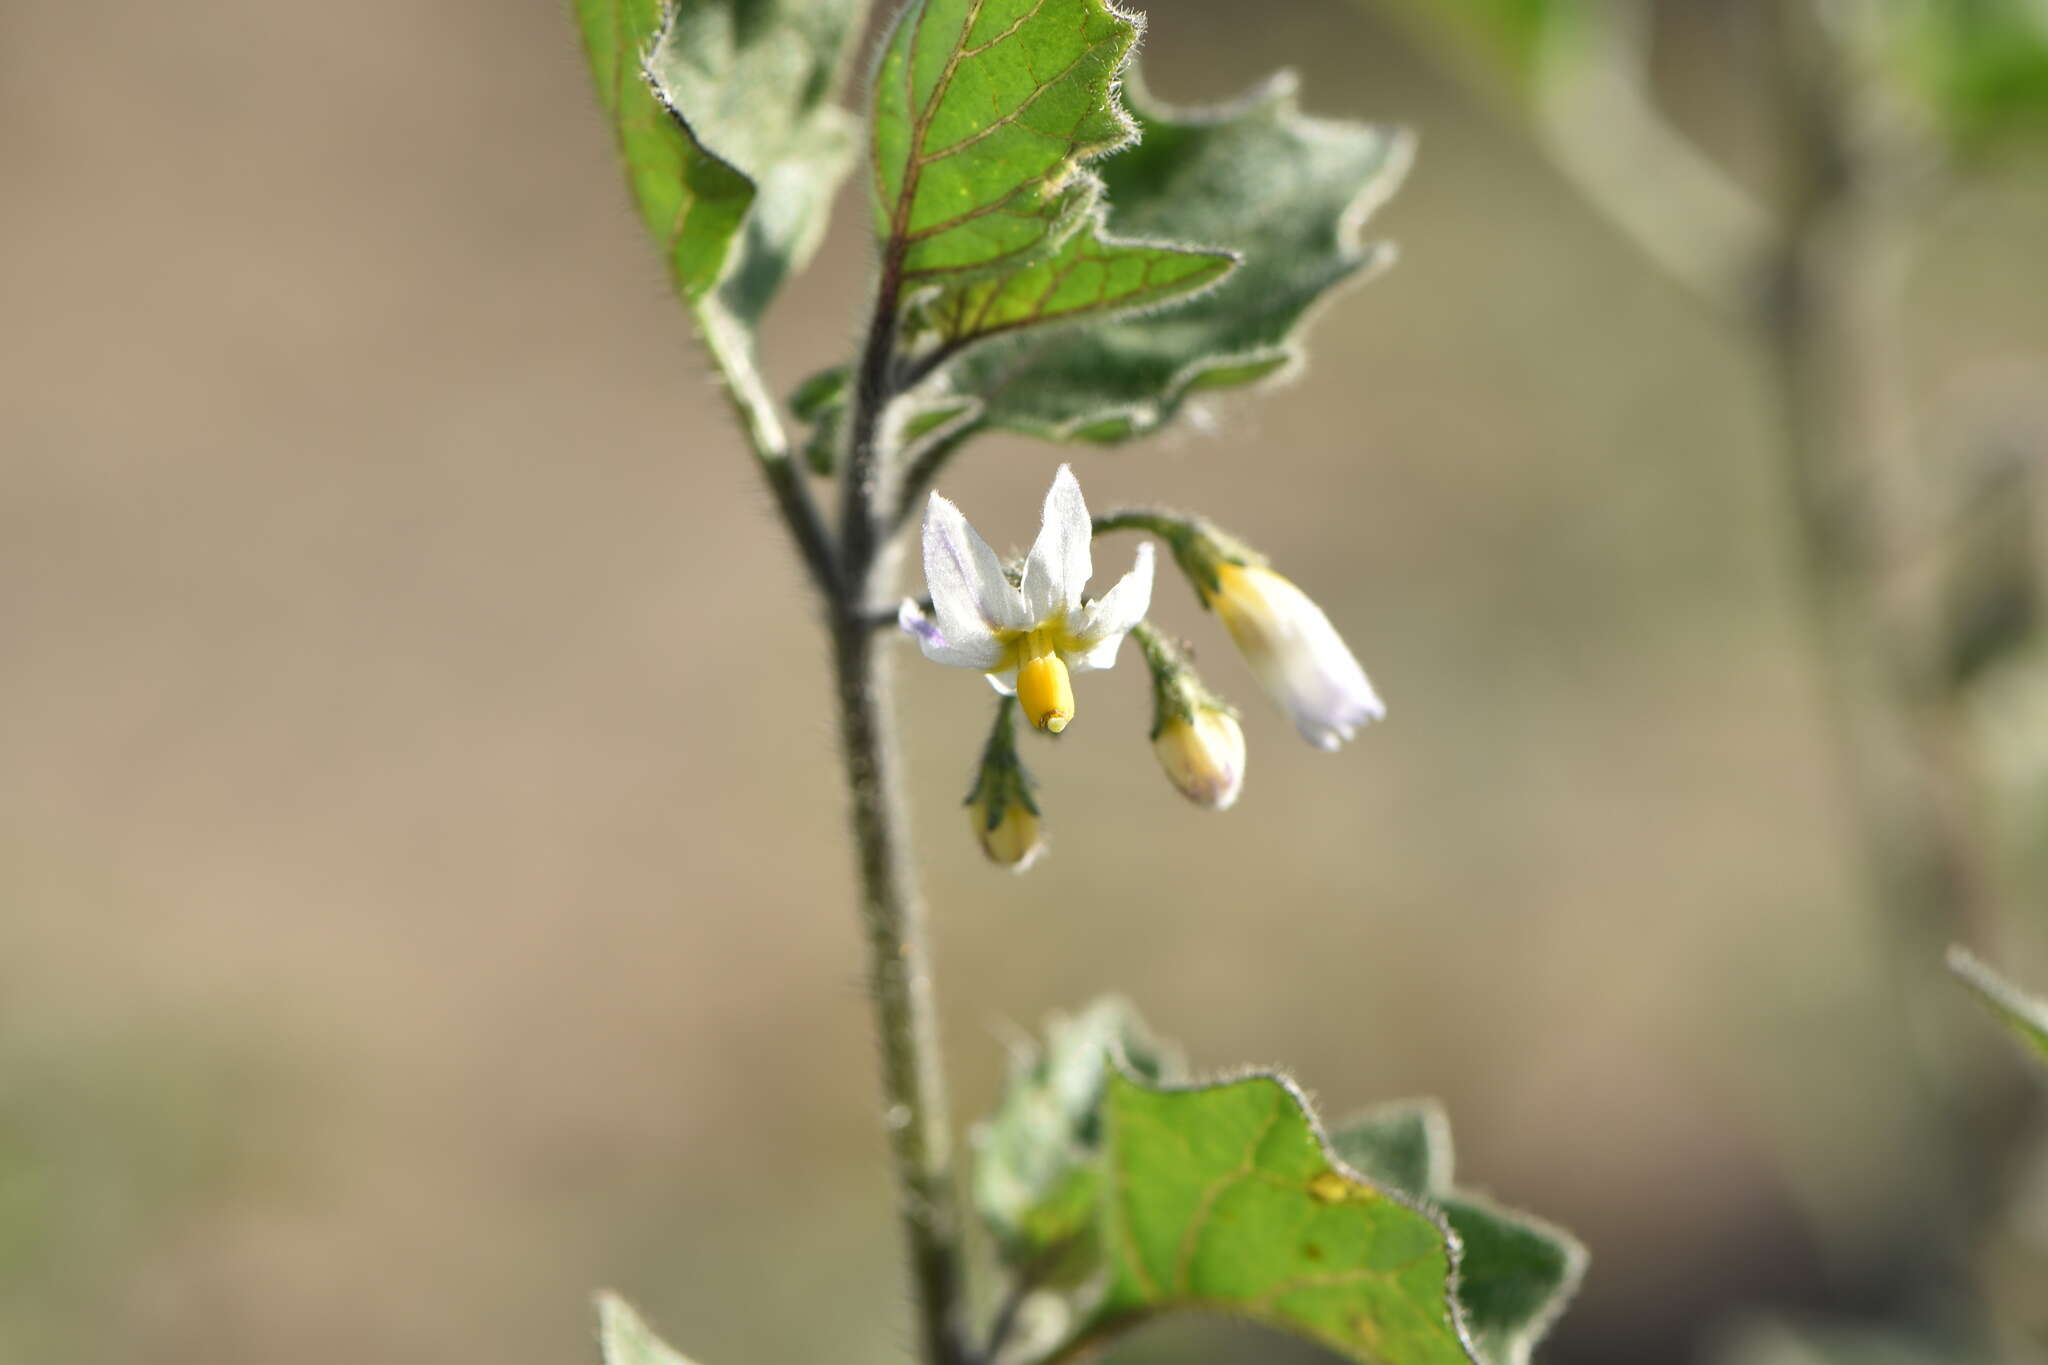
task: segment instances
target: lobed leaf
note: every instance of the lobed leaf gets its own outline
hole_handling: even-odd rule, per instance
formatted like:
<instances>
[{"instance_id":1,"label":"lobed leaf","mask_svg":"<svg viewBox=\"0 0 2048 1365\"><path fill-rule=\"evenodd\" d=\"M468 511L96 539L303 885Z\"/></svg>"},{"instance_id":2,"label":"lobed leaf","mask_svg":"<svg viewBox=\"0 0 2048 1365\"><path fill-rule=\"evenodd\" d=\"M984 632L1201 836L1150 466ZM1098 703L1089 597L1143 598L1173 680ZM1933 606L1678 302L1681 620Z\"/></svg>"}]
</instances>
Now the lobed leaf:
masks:
<instances>
[{"instance_id":1,"label":"lobed leaf","mask_svg":"<svg viewBox=\"0 0 2048 1365\"><path fill-rule=\"evenodd\" d=\"M2030 995L2011 984L1961 946L1952 946L1948 954L1948 966L2008 1028L2044 1060L2048 1062L2048 1001Z\"/></svg>"},{"instance_id":2,"label":"lobed leaf","mask_svg":"<svg viewBox=\"0 0 2048 1365\"><path fill-rule=\"evenodd\" d=\"M874 227L882 248L884 280L894 282L906 337L952 352L986 335L1161 303L1206 287L1231 267L1229 253L1162 242L1116 240L1101 232L1100 183L1085 165L1132 140L1135 128L1116 98L1117 81L1139 33L1139 22L1100 0L911 0L891 31L875 73L870 137Z\"/></svg>"},{"instance_id":3,"label":"lobed leaf","mask_svg":"<svg viewBox=\"0 0 2048 1365\"><path fill-rule=\"evenodd\" d=\"M1526 1365L1537 1342L1566 1305L1583 1276L1587 1258L1583 1247L1567 1233L1524 1214L1499 1208L1482 1198L1453 1188L1454 1159L1448 1122L1434 1102L1414 1101L1388 1106L1352 1120L1331 1133L1332 1149L1361 1172L1440 1209L1462 1242L1457 1291L1468 1330L1486 1365Z\"/></svg>"},{"instance_id":4,"label":"lobed leaf","mask_svg":"<svg viewBox=\"0 0 2048 1365\"><path fill-rule=\"evenodd\" d=\"M1475 1359L1453 1297L1457 1245L1440 1216L1355 1174L1324 1144L1298 1091L1280 1076L1260 1075L1189 1089L1156 1088L1117 1072L1110 1077L1104 1104L1108 1130L1108 1189L1104 1212L1111 1278L1090 1326L1098 1331L1169 1308L1203 1308L1240 1315L1318 1342L1348 1359L1382 1365L1463 1365Z\"/></svg>"},{"instance_id":5,"label":"lobed leaf","mask_svg":"<svg viewBox=\"0 0 2048 1365\"><path fill-rule=\"evenodd\" d=\"M1151 99L1133 79L1125 88L1143 138L1102 165L1116 230L1143 238L1207 243L1235 252L1241 264L1215 287L1170 309L1107 321L1058 338L1006 337L968 353L946 369L944 383L983 402L982 424L1055 439L1117 442L1148 433L1170 419L1197 391L1248 384L1294 367L1300 359L1299 331L1314 306L1339 284L1366 276L1392 258L1390 248L1360 241L1364 220L1395 190L1412 156L1412 140L1400 130L1313 119L1299 113L1294 77L1284 73L1232 106L1204 111L1174 111Z\"/></svg>"},{"instance_id":6,"label":"lobed leaf","mask_svg":"<svg viewBox=\"0 0 2048 1365\"><path fill-rule=\"evenodd\" d=\"M1065 1350L1106 1337L1166 1310L1203 1309L1242 1316L1314 1340L1352 1359L1394 1365L1441 1361L1520 1365L1578 1283L1586 1257L1568 1235L1452 1188L1449 1128L1433 1104L1404 1104L1376 1111L1325 1138L1293 1083L1275 1075L1248 1075L1205 1086L1179 1086L1180 1060L1151 1039L1127 1004L1112 999L1049 1026L1046 1047L1019 1052L999 1110L976 1134L975 1204L1008 1264L1027 1282L1064 1294L1071 1317Z\"/></svg>"},{"instance_id":7,"label":"lobed leaf","mask_svg":"<svg viewBox=\"0 0 2048 1365\"><path fill-rule=\"evenodd\" d=\"M600 1318L599 1332L601 1355L604 1365L693 1365L690 1361L658 1338L636 1311L619 1296L607 1291L596 1295Z\"/></svg>"}]
</instances>

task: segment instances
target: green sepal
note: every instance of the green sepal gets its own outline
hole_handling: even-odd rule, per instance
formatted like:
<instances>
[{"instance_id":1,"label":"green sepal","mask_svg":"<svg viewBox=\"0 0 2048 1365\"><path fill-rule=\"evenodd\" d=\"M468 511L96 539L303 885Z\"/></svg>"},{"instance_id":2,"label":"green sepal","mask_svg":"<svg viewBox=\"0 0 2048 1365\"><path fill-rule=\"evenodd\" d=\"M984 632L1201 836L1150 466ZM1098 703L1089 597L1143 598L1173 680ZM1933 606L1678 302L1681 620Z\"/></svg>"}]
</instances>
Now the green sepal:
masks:
<instances>
[{"instance_id":1,"label":"green sepal","mask_svg":"<svg viewBox=\"0 0 2048 1365\"><path fill-rule=\"evenodd\" d=\"M1033 793L1035 781L1018 756L1015 737L1016 700L1011 696L1003 696L997 703L995 719L976 770L974 782L962 804L970 807L984 803L983 819L985 828L992 831L999 827L1010 804L1018 804L1035 816L1042 814Z\"/></svg>"},{"instance_id":2,"label":"green sepal","mask_svg":"<svg viewBox=\"0 0 2048 1365\"><path fill-rule=\"evenodd\" d=\"M1170 722L1178 720L1193 724L1199 711L1210 710L1233 716L1240 714L1236 709L1207 687L1191 664L1187 648L1160 633L1148 623L1142 621L1130 631L1146 662L1152 681L1154 697L1154 718L1148 738L1156 740Z\"/></svg>"}]
</instances>

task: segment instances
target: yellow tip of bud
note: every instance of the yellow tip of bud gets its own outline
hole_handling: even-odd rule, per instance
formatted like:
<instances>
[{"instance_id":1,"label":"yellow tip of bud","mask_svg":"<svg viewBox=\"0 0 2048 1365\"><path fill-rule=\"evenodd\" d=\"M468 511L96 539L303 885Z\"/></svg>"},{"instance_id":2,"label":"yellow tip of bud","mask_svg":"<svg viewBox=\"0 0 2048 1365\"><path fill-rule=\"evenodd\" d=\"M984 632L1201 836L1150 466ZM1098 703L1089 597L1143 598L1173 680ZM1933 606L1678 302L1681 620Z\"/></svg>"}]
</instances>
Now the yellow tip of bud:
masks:
<instances>
[{"instance_id":1,"label":"yellow tip of bud","mask_svg":"<svg viewBox=\"0 0 2048 1365\"><path fill-rule=\"evenodd\" d=\"M1026 717L1034 727L1055 734L1061 733L1073 717L1075 705L1068 668L1056 654L1046 653L1027 659L1019 668L1016 681L1016 695Z\"/></svg>"}]
</instances>

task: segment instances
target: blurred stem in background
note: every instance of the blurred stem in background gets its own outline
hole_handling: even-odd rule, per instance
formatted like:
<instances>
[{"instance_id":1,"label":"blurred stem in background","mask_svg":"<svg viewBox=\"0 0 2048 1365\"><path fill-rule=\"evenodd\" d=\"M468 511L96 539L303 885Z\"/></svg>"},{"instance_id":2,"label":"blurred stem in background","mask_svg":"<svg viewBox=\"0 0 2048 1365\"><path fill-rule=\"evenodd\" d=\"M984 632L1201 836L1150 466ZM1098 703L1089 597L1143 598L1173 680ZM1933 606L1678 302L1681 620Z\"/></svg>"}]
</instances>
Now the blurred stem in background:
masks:
<instances>
[{"instance_id":1,"label":"blurred stem in background","mask_svg":"<svg viewBox=\"0 0 2048 1365\"><path fill-rule=\"evenodd\" d=\"M1769 104L1780 158L1774 195L1756 195L1657 111L1649 77L1653 10L1644 0L1547 0L1473 7L1418 0L1370 0L1485 94L1509 97L1552 162L1591 206L1696 301L1740 330L1764 367L1796 534L1804 597L1865 891L1875 912L1928 1125L1930 1178L1912 1214L1947 1280L1962 1276L2002 1171L1980 1142L1999 1101L1972 1093L1964 1072L1943 1063L1928 1000L1941 986L1941 948L1948 941L1995 942L1999 857L1955 678L1946 580L1961 473L1930 463L1917 448L1901 312L1917 217L1940 177L1939 141L1881 70L1878 8L1770 2L1727 11L1753 22L1759 61L1744 75ZM1480 59L1470 39L1488 21L1520 51L1506 63Z\"/></svg>"}]
</instances>

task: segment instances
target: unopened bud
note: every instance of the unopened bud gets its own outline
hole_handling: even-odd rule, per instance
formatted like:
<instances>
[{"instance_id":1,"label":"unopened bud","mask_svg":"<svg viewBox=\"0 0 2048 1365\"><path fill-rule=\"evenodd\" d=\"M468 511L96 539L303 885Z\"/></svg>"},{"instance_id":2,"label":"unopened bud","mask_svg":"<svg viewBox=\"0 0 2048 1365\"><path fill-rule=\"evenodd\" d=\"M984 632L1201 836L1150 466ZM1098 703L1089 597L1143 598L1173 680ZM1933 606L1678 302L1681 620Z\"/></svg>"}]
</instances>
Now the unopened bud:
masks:
<instances>
[{"instance_id":1,"label":"unopened bud","mask_svg":"<svg viewBox=\"0 0 2048 1365\"><path fill-rule=\"evenodd\" d=\"M1005 697L998 705L997 716L966 803L974 835L989 860L1020 874L1028 868L1045 847L1039 810L1031 792L1031 779L1016 753L1014 718L1019 705L1014 697Z\"/></svg>"},{"instance_id":2,"label":"unopened bud","mask_svg":"<svg viewBox=\"0 0 2048 1365\"><path fill-rule=\"evenodd\" d=\"M976 798L968 807L972 826L985 855L994 863L1020 873L1028 869L1045 847L1040 820L1036 812L1022 801L1014 799L999 802Z\"/></svg>"},{"instance_id":3,"label":"unopened bud","mask_svg":"<svg viewBox=\"0 0 2048 1365\"><path fill-rule=\"evenodd\" d=\"M1246 740L1237 719L1226 711L1199 705L1190 715L1176 715L1166 719L1153 740L1154 750L1171 783L1196 805L1215 810L1226 810L1236 801L1243 784L1246 759Z\"/></svg>"},{"instance_id":4,"label":"unopened bud","mask_svg":"<svg viewBox=\"0 0 2048 1365\"><path fill-rule=\"evenodd\" d=\"M1151 737L1156 755L1173 786L1193 803L1208 809L1225 810L1235 802L1242 787L1246 761L1246 739L1232 709L1203 685L1183 649L1143 622L1133 630L1153 677L1155 708Z\"/></svg>"}]
</instances>

